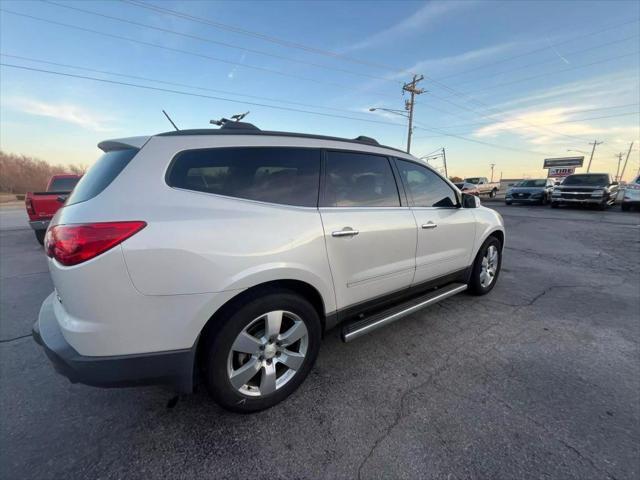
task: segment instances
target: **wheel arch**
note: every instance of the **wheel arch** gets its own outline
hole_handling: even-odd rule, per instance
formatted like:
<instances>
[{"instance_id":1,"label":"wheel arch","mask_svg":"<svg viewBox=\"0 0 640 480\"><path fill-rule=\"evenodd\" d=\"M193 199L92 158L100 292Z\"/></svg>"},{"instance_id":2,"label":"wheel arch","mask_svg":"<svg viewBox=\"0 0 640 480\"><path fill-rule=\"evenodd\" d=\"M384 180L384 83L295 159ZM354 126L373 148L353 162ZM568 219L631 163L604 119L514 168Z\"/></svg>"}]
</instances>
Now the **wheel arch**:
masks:
<instances>
[{"instance_id":1,"label":"wheel arch","mask_svg":"<svg viewBox=\"0 0 640 480\"><path fill-rule=\"evenodd\" d=\"M240 292L226 302L214 312L204 325L196 342L196 365L200 363L203 347L215 332L215 326L226 317L230 315L241 306L249 301L264 295L280 292L292 292L297 294L308 300L317 312L320 319L323 335L327 326L326 321L327 316L325 303L319 290L309 283L295 279L280 279L257 284Z\"/></svg>"}]
</instances>

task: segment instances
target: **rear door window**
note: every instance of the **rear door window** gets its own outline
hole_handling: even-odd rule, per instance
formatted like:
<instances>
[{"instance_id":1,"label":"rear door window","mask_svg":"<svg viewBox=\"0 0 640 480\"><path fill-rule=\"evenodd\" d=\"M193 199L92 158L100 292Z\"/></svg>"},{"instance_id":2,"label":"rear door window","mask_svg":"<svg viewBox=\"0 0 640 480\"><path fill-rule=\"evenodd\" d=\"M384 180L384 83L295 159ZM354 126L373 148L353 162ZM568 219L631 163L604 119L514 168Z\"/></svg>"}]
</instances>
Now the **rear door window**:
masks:
<instances>
[{"instance_id":1,"label":"rear door window","mask_svg":"<svg viewBox=\"0 0 640 480\"><path fill-rule=\"evenodd\" d=\"M139 151L138 149L124 149L111 151L104 153L95 164L91 166L74 188L65 205L70 205L86 201L96 196L104 190L119 174Z\"/></svg>"},{"instance_id":2,"label":"rear door window","mask_svg":"<svg viewBox=\"0 0 640 480\"><path fill-rule=\"evenodd\" d=\"M326 175L323 207L400 207L400 200L397 185L388 158L382 156L360 153L328 151L326 159Z\"/></svg>"},{"instance_id":3,"label":"rear door window","mask_svg":"<svg viewBox=\"0 0 640 480\"><path fill-rule=\"evenodd\" d=\"M259 147L247 147L243 148L221 148L192 150L179 153L174 159L167 175L167 182L170 186L190 190L265 202L308 207L317 207L321 155L320 150L297 148Z\"/></svg>"}]
</instances>

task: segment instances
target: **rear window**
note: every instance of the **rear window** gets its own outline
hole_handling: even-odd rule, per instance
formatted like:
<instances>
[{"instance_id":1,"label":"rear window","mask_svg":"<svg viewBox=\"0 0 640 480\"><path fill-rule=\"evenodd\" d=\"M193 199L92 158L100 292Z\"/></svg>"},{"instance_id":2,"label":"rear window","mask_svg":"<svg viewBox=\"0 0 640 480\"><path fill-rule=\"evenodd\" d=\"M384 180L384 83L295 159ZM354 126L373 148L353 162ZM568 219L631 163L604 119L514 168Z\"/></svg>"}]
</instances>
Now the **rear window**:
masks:
<instances>
[{"instance_id":1,"label":"rear window","mask_svg":"<svg viewBox=\"0 0 640 480\"><path fill-rule=\"evenodd\" d=\"M63 177L61 178L55 178L49 187L48 191L53 192L68 192L72 191L76 184L78 183L79 179L78 177Z\"/></svg>"},{"instance_id":2,"label":"rear window","mask_svg":"<svg viewBox=\"0 0 640 480\"><path fill-rule=\"evenodd\" d=\"M259 147L245 147L241 148L219 148L184 151L176 156L167 175L167 183L173 187L264 202L309 207L317 206L321 155L320 150L297 148Z\"/></svg>"},{"instance_id":3,"label":"rear window","mask_svg":"<svg viewBox=\"0 0 640 480\"><path fill-rule=\"evenodd\" d=\"M66 205L74 204L86 201L96 196L104 190L119 174L137 153L139 149L126 149L124 150L115 150L104 153L94 165L90 167L88 171L77 184L70 196L67 200Z\"/></svg>"}]
</instances>

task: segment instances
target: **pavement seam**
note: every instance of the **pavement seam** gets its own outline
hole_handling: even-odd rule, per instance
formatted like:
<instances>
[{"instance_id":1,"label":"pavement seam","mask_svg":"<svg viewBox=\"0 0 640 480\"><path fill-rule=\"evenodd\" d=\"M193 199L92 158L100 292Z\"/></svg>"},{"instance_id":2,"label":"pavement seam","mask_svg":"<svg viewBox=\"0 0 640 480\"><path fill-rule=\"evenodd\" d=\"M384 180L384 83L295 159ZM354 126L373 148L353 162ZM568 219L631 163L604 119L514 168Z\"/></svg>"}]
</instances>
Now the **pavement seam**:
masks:
<instances>
[{"instance_id":1,"label":"pavement seam","mask_svg":"<svg viewBox=\"0 0 640 480\"><path fill-rule=\"evenodd\" d=\"M0 343L7 343L33 336L30 334L25 334L27 335L23 335L12 338L6 339L0 339Z\"/></svg>"}]
</instances>

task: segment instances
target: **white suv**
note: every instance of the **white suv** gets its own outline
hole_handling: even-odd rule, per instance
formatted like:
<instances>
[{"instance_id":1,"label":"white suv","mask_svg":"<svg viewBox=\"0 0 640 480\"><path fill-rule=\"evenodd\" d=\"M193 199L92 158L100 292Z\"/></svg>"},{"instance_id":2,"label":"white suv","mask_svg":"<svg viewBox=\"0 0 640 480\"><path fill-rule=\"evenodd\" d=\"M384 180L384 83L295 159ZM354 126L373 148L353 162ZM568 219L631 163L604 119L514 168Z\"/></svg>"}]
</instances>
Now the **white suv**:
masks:
<instances>
[{"instance_id":1,"label":"white suv","mask_svg":"<svg viewBox=\"0 0 640 480\"><path fill-rule=\"evenodd\" d=\"M290 395L306 377L317 356L323 332L341 323L343 340L348 341L463 290L482 295L494 288L500 270L505 228L498 212L481 207L476 197L461 194L454 185L414 157L361 136L353 140L312 135L262 131L247 123L227 123L222 129L181 131L107 141L98 144L105 153L83 178L49 225L45 246L55 290L43 303L33 334L59 372L74 382L106 387L165 383L180 392L190 392L200 378L220 405L236 411L254 411L270 407Z\"/></svg>"}]
</instances>

